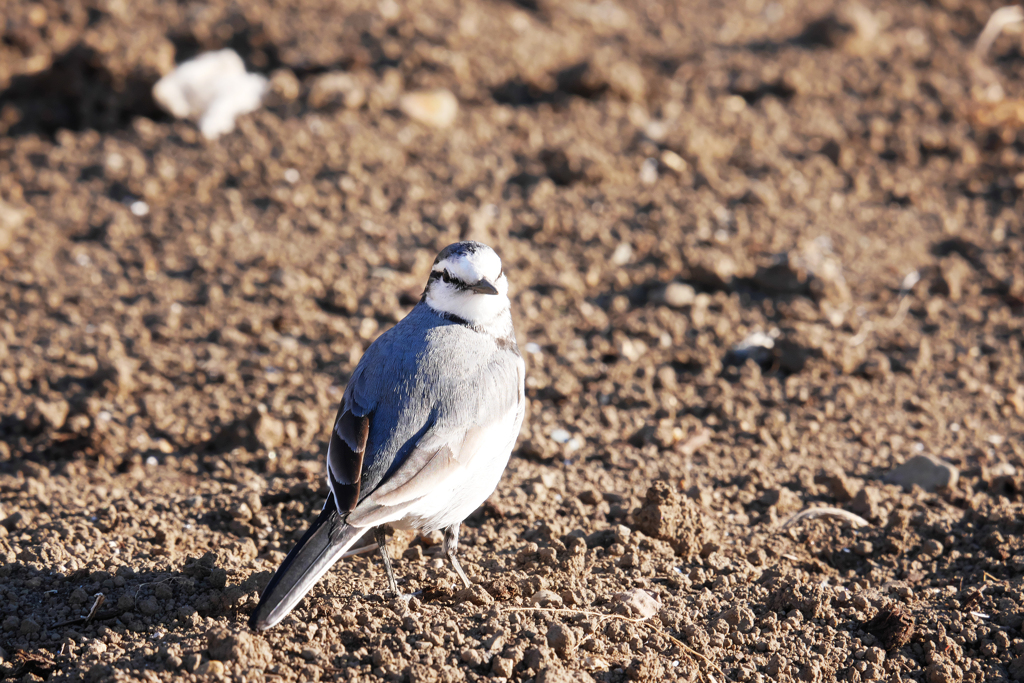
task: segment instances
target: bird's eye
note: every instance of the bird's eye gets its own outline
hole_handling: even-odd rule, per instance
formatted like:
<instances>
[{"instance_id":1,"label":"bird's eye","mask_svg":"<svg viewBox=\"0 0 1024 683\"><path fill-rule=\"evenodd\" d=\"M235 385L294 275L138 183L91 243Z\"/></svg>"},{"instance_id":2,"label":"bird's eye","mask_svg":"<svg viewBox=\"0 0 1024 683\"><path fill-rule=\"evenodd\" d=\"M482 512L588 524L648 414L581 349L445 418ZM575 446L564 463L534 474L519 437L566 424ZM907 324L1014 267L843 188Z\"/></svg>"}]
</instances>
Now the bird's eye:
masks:
<instances>
[{"instance_id":1,"label":"bird's eye","mask_svg":"<svg viewBox=\"0 0 1024 683\"><path fill-rule=\"evenodd\" d=\"M442 280L446 283L450 283L452 282L452 278L450 274L446 269L442 273Z\"/></svg>"}]
</instances>

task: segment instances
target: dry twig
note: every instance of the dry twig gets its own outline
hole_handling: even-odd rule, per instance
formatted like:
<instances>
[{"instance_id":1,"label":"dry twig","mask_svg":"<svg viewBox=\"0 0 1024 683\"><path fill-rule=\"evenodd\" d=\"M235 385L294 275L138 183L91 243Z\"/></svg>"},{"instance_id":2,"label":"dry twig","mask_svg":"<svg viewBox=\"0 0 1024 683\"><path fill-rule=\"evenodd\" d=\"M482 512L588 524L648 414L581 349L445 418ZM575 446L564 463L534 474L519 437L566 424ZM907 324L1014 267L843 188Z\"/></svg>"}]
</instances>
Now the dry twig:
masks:
<instances>
[{"instance_id":1,"label":"dry twig","mask_svg":"<svg viewBox=\"0 0 1024 683\"><path fill-rule=\"evenodd\" d=\"M861 517L855 514L839 508L827 507L816 507L807 509L795 514L785 521L776 531L777 533L802 520L820 517L833 517L842 519L851 523L855 528L859 528L871 525L868 521Z\"/></svg>"},{"instance_id":2,"label":"dry twig","mask_svg":"<svg viewBox=\"0 0 1024 683\"><path fill-rule=\"evenodd\" d=\"M1020 6L1012 5L999 8L993 12L980 35L975 46L975 53L980 57L985 57L994 42L1005 28L1014 24L1024 22L1024 10Z\"/></svg>"}]
</instances>

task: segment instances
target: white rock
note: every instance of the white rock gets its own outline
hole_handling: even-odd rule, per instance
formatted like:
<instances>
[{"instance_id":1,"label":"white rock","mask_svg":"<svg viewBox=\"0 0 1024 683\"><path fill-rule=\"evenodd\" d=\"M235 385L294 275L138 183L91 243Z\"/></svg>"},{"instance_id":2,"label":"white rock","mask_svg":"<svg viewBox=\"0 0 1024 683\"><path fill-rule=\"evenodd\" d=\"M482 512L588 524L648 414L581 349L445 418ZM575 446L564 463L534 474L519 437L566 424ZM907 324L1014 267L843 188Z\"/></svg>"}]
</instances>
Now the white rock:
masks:
<instances>
[{"instance_id":1,"label":"white rock","mask_svg":"<svg viewBox=\"0 0 1024 683\"><path fill-rule=\"evenodd\" d=\"M899 485L907 489L916 484L926 491L935 491L955 488L959 478L959 471L954 465L939 458L930 455L922 454L913 457L903 464L890 471L885 475L884 480L888 483Z\"/></svg>"},{"instance_id":2,"label":"white rock","mask_svg":"<svg viewBox=\"0 0 1024 683\"><path fill-rule=\"evenodd\" d=\"M666 286L664 294L664 300L667 305L676 308L690 305L694 302L696 295L695 289L690 285L684 283L674 282Z\"/></svg>"},{"instance_id":3,"label":"white rock","mask_svg":"<svg viewBox=\"0 0 1024 683\"><path fill-rule=\"evenodd\" d=\"M654 596L642 589L636 588L625 592L619 593L614 596L615 601L622 604L627 610L630 616L645 619L649 618L659 612L662 606L660 601Z\"/></svg>"},{"instance_id":4,"label":"white rock","mask_svg":"<svg viewBox=\"0 0 1024 683\"><path fill-rule=\"evenodd\" d=\"M233 50L225 49L203 54L182 64L154 85L153 96L158 104L177 118L192 118L197 120L201 133L208 139L214 139L233 130L237 116L254 111L260 107L268 85L267 79L259 74L247 73L241 58Z\"/></svg>"},{"instance_id":5,"label":"white rock","mask_svg":"<svg viewBox=\"0 0 1024 683\"><path fill-rule=\"evenodd\" d=\"M433 90L411 92L402 96L399 102L399 108L410 118L423 124L438 128L446 128L454 122L458 112L458 102L454 95L447 89L437 89Z\"/></svg>"},{"instance_id":6,"label":"white rock","mask_svg":"<svg viewBox=\"0 0 1024 683\"><path fill-rule=\"evenodd\" d=\"M649 158L645 160L641 166L639 177L641 182L646 185L652 185L656 183L659 176L657 159Z\"/></svg>"}]
</instances>

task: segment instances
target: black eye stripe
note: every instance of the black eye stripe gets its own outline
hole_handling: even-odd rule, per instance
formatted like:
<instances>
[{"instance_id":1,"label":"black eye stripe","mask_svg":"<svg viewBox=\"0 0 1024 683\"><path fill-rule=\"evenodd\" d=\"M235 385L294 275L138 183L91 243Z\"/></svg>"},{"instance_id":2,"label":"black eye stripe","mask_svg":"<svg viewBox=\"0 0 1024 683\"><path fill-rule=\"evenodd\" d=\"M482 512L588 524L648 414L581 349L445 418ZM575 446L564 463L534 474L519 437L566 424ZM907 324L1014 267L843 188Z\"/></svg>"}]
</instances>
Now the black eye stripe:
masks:
<instances>
[{"instance_id":1,"label":"black eye stripe","mask_svg":"<svg viewBox=\"0 0 1024 683\"><path fill-rule=\"evenodd\" d=\"M432 271L429 277L430 282L440 279L444 282L452 285L458 289L463 290L468 289L469 285L449 272L447 269L439 271Z\"/></svg>"}]
</instances>

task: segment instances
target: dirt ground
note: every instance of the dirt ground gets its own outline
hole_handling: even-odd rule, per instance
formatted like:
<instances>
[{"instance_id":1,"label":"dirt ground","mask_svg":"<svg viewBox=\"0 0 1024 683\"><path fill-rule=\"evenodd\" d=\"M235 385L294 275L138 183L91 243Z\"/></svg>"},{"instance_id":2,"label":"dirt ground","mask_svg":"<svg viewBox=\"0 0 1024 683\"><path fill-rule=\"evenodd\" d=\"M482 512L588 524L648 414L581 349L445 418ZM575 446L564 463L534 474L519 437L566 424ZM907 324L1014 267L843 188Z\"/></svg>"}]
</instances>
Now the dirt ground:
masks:
<instances>
[{"instance_id":1,"label":"dirt ground","mask_svg":"<svg viewBox=\"0 0 1024 683\"><path fill-rule=\"evenodd\" d=\"M1024 44L1019 31L1000 36L984 58L971 51L997 2L745 0L738 2L492 0L155 3L114 0L2 1L0 65L0 677L19 680L458 681L975 681L1024 680L1024 374L1021 348L1024 302ZM434 538L393 537L401 588L420 593L408 606L387 599L379 557L371 553L342 561L279 628L252 635L244 623L274 569L323 504L322 453L343 388L365 347L416 303L436 251L464 236L487 241L503 256L527 372L528 419L500 488L463 528L462 563L481 588L462 593ZM265 106L215 143L156 109L149 88L178 61L230 46L273 84ZM447 87L461 104L453 127L431 129L400 112L402 92ZM800 510L825 507L848 513L792 520Z\"/></svg>"}]
</instances>

